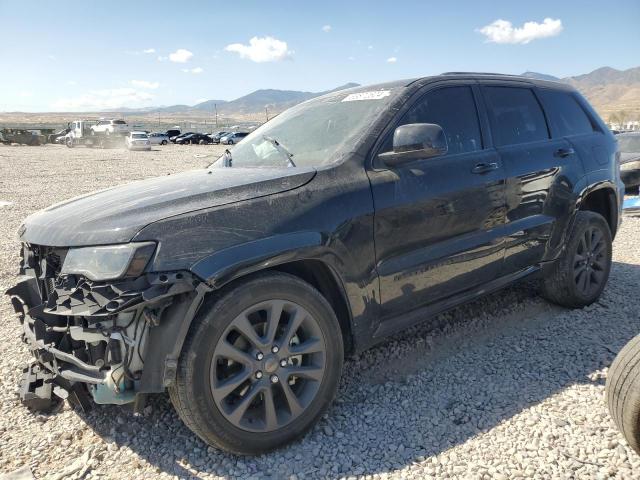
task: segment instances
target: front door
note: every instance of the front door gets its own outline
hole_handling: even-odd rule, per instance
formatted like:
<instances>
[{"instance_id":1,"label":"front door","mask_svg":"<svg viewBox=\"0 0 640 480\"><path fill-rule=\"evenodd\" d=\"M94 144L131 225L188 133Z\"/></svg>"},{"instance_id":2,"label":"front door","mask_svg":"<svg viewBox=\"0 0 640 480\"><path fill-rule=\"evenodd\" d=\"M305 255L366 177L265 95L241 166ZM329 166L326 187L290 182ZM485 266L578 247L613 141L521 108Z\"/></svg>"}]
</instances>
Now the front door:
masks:
<instances>
[{"instance_id":1,"label":"front door","mask_svg":"<svg viewBox=\"0 0 640 480\"><path fill-rule=\"evenodd\" d=\"M375 243L383 319L432 303L495 279L498 275L503 257L503 240L500 227L504 225L504 169L495 150L486 148L483 141L474 92L470 85L442 86L428 91L414 103L395 126L413 123L435 123L442 127L448 143L448 154L438 157L418 160L391 168L378 164L369 173L375 205ZM377 152L381 153L392 149L393 128Z\"/></svg>"}]
</instances>

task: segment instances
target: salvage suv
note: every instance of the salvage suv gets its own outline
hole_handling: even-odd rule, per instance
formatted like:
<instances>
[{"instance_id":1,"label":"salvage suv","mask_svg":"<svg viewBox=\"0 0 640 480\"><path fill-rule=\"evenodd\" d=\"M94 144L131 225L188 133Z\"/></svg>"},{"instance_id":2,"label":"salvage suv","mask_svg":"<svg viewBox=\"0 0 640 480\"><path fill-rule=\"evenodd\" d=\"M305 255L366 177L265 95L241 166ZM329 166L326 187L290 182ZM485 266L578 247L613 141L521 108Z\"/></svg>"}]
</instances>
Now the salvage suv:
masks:
<instances>
[{"instance_id":1,"label":"salvage suv","mask_svg":"<svg viewBox=\"0 0 640 480\"><path fill-rule=\"evenodd\" d=\"M183 422L207 443L238 454L265 452L303 435L333 402L345 356L365 349L393 333L524 278L540 275L543 295L557 304L576 309L596 301L607 283L623 193L615 138L583 97L567 85L513 76L451 73L438 76L334 92L297 105L258 128L208 168L132 183L57 204L28 217L18 231L22 244L21 281L8 291L23 328L23 337L36 359L25 370L20 394L27 407L52 411L63 397L85 408L94 403L144 406L145 394L167 391Z\"/></svg>"}]
</instances>

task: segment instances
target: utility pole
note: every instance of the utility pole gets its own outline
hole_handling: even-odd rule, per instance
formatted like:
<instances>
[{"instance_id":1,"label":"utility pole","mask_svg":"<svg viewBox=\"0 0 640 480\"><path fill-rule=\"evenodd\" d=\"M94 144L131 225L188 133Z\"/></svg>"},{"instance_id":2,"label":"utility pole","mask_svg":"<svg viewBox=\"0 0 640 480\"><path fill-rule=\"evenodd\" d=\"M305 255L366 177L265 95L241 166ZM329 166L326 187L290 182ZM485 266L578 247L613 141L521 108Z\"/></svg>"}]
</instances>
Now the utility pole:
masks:
<instances>
[{"instance_id":1,"label":"utility pole","mask_svg":"<svg viewBox=\"0 0 640 480\"><path fill-rule=\"evenodd\" d=\"M214 103L215 117L215 125L217 129L218 127L218 120L217 105L218 104Z\"/></svg>"},{"instance_id":2,"label":"utility pole","mask_svg":"<svg viewBox=\"0 0 640 480\"><path fill-rule=\"evenodd\" d=\"M266 121L268 122L269 118L268 111L268 105L266 105L265 108Z\"/></svg>"}]
</instances>

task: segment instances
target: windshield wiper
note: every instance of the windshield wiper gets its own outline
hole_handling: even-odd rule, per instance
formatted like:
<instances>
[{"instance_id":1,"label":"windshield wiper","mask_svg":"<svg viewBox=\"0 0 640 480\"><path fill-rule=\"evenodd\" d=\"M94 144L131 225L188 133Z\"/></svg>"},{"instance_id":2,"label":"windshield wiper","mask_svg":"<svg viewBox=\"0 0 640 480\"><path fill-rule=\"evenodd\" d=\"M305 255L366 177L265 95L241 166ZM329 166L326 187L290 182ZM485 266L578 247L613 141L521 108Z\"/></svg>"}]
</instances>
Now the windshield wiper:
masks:
<instances>
[{"instance_id":1,"label":"windshield wiper","mask_svg":"<svg viewBox=\"0 0 640 480\"><path fill-rule=\"evenodd\" d=\"M290 152L281 144L274 138L267 136L263 136L263 139L271 143L276 149L278 151L284 155L289 163L292 167L296 167L296 166L292 159L293 154Z\"/></svg>"}]
</instances>

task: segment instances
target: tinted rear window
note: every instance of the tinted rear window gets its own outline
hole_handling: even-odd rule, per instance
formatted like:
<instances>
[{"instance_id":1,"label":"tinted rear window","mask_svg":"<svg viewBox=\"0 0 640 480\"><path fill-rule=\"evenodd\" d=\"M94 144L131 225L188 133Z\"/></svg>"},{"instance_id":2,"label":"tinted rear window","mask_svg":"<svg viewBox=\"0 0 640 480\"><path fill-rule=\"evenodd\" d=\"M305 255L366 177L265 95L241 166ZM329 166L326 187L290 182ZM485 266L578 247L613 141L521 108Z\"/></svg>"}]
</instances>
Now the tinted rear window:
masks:
<instances>
[{"instance_id":1,"label":"tinted rear window","mask_svg":"<svg viewBox=\"0 0 640 480\"><path fill-rule=\"evenodd\" d=\"M126 123L125 121L119 120L115 120L114 122L113 120L113 124L121 125L125 125Z\"/></svg>"},{"instance_id":2,"label":"tinted rear window","mask_svg":"<svg viewBox=\"0 0 640 480\"><path fill-rule=\"evenodd\" d=\"M483 87L489 106L494 140L497 146L521 144L550 138L545 118L539 103L531 89L512 87Z\"/></svg>"},{"instance_id":3,"label":"tinted rear window","mask_svg":"<svg viewBox=\"0 0 640 480\"><path fill-rule=\"evenodd\" d=\"M540 91L541 98L554 129L559 136L567 136L594 132L591 121L586 114L575 98L571 93L544 89Z\"/></svg>"}]
</instances>

